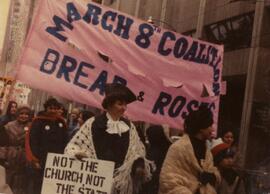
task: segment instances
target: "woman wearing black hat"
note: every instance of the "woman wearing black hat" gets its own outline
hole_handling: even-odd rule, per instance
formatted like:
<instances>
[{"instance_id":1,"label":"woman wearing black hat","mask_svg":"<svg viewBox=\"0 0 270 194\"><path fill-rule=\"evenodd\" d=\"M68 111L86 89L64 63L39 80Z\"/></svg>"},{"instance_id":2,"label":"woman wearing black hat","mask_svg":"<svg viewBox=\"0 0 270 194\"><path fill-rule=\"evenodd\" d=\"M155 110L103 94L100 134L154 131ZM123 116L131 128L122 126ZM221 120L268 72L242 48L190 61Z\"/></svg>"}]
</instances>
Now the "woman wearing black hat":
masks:
<instances>
[{"instance_id":1,"label":"woman wearing black hat","mask_svg":"<svg viewBox=\"0 0 270 194\"><path fill-rule=\"evenodd\" d=\"M178 194L182 193L189 194L216 194L215 187L216 183L220 181L220 176L218 170L214 167L212 155L209 149L207 149L206 140L211 137L213 120L211 111L205 107L200 107L199 109L190 113L185 120L184 125L186 135L184 135L170 147L163 164L160 176L160 187L159 194Z\"/></svg>"},{"instance_id":2,"label":"woman wearing black hat","mask_svg":"<svg viewBox=\"0 0 270 194\"><path fill-rule=\"evenodd\" d=\"M136 97L132 91L124 85L118 84L107 84L105 88L105 97L102 103L103 108L107 111L102 114L92 118L87 121L70 141L65 150L66 153L77 157L78 158L86 157L103 160L113 161L115 164L113 190L112 194L137 194L141 185L144 181L150 178L150 166L151 162L145 159L145 149L137 134L135 127L132 122L131 122L122 116L126 110L128 104L136 100Z\"/></svg>"}]
</instances>

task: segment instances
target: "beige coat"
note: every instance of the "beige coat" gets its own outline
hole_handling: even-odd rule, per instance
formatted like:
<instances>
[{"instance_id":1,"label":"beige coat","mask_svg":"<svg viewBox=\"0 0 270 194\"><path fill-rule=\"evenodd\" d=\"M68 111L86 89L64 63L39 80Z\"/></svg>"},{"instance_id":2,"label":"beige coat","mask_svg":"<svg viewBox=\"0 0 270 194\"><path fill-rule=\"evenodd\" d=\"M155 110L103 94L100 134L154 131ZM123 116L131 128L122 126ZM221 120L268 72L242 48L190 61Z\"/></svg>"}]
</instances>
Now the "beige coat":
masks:
<instances>
[{"instance_id":1,"label":"beige coat","mask_svg":"<svg viewBox=\"0 0 270 194\"><path fill-rule=\"evenodd\" d=\"M208 184L205 186L200 183L197 178L201 171L205 171L210 172L215 174L217 178L217 182L221 181L220 180L220 175L217 169L213 164L213 160L211 152L207 149L206 153L205 160L201 161L201 167L198 163L194 153L193 148L188 135L185 135L182 137L170 147L163 165L160 176L160 185L159 194L192 194L196 193L197 189L200 188L200 194L216 194L215 188Z\"/></svg>"}]
</instances>

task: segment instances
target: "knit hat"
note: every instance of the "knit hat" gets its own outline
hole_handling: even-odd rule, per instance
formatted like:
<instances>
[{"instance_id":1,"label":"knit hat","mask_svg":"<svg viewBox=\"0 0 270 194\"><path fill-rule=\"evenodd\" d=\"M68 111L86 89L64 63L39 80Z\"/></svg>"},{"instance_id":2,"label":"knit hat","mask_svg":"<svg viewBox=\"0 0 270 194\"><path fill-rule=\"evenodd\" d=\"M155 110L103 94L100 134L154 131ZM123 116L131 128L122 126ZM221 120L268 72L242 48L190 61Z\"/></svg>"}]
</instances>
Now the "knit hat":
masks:
<instances>
[{"instance_id":1,"label":"knit hat","mask_svg":"<svg viewBox=\"0 0 270 194\"><path fill-rule=\"evenodd\" d=\"M230 149L230 145L226 143L223 142L221 138L218 138L220 139L213 140L213 142L211 150L214 160L214 164L217 165L221 162L224 158L233 157L234 155L233 151Z\"/></svg>"},{"instance_id":2,"label":"knit hat","mask_svg":"<svg viewBox=\"0 0 270 194\"><path fill-rule=\"evenodd\" d=\"M103 108L106 109L107 109L109 105L110 105L117 100L122 100L126 102L128 104L136 100L136 96L135 95L129 88L122 84L116 83L112 83L110 84L106 84L105 89L105 97L102 103Z\"/></svg>"},{"instance_id":3,"label":"knit hat","mask_svg":"<svg viewBox=\"0 0 270 194\"><path fill-rule=\"evenodd\" d=\"M31 109L28 105L22 105L18 107L20 108L17 109L17 114L20 114L21 111L25 110L29 112L30 115Z\"/></svg>"},{"instance_id":4,"label":"knit hat","mask_svg":"<svg viewBox=\"0 0 270 194\"><path fill-rule=\"evenodd\" d=\"M31 112L31 108L27 105L26 104L19 106L19 108L17 110L16 116L19 116L17 115L21 114L22 111L27 111L27 112L30 116Z\"/></svg>"}]
</instances>

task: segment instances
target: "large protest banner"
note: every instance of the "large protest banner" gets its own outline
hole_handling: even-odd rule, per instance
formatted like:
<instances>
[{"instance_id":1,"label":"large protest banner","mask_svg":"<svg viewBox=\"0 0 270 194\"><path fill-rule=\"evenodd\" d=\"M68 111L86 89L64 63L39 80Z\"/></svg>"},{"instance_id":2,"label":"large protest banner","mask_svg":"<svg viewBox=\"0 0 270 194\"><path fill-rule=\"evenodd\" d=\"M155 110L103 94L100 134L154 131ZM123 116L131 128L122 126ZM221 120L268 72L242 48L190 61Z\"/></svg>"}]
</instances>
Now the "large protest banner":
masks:
<instances>
[{"instance_id":1,"label":"large protest banner","mask_svg":"<svg viewBox=\"0 0 270 194\"><path fill-rule=\"evenodd\" d=\"M104 96L104 84L114 82L125 84L135 92L138 100L130 105L126 114L131 119L140 120L153 123L167 124L176 128L181 128L185 117L191 110L196 109L202 104L208 105L213 111L215 124L217 123L223 56L223 46L213 44L188 37L155 26L118 11L84 0L57 0L44 0L39 2L36 16L31 27L19 65L17 78L33 87L48 91L60 96L96 107L101 108L101 102Z\"/></svg>"},{"instance_id":2,"label":"large protest banner","mask_svg":"<svg viewBox=\"0 0 270 194\"><path fill-rule=\"evenodd\" d=\"M86 159L80 160L66 156L65 155L49 153L47 157L43 180L42 189L42 194L81 194L85 193L98 194L110 194L112 186L113 179L114 163L109 161Z\"/></svg>"}]
</instances>

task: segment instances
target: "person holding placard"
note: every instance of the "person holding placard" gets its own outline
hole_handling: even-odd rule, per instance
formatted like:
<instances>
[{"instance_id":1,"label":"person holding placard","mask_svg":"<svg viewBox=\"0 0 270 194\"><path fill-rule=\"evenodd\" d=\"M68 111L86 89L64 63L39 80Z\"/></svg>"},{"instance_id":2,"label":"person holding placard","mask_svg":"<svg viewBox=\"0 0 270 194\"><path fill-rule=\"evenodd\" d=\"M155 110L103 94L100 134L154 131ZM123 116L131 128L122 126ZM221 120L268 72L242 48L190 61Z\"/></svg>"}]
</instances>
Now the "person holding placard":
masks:
<instances>
[{"instance_id":1,"label":"person holding placard","mask_svg":"<svg viewBox=\"0 0 270 194\"><path fill-rule=\"evenodd\" d=\"M150 179L151 175L151 167L153 170L153 163L149 161L145 158L145 148L138 135L134 124L127 119L123 117L123 115L127 108L127 104L134 102L137 98L130 89L123 85L114 83L105 85L105 97L102 103L102 107L107 111L98 116L90 118L80 129L71 140L65 149L65 153L80 159L84 157L88 157L94 159L112 161L115 163L114 180L112 194L135 194L139 192L140 188L144 182Z\"/></svg>"}]
</instances>

